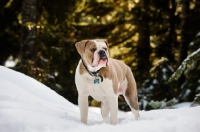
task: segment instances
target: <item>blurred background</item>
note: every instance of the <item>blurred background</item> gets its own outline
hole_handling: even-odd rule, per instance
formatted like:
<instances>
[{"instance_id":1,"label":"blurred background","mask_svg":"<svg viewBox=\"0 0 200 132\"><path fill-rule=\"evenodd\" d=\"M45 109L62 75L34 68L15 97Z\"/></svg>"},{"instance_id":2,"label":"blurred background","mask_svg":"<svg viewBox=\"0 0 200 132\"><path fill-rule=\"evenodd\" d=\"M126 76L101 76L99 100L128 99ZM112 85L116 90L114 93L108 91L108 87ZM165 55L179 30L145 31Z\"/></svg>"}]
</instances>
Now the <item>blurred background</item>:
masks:
<instances>
[{"instance_id":1,"label":"blurred background","mask_svg":"<svg viewBox=\"0 0 200 132\"><path fill-rule=\"evenodd\" d=\"M110 56L124 62L131 67L137 83L140 109L145 110L165 108L173 108L174 104L182 102L193 102L192 105L198 104L200 99L200 40L200 0L0 0L0 64L21 72L36 79L46 85L71 102L77 105L77 92L74 80L75 69L80 58L73 44L84 39L105 38L108 42L110 47ZM119 96L119 109L126 111L130 110L123 97ZM94 106L98 106L101 104L90 97L89 105Z\"/></svg>"}]
</instances>

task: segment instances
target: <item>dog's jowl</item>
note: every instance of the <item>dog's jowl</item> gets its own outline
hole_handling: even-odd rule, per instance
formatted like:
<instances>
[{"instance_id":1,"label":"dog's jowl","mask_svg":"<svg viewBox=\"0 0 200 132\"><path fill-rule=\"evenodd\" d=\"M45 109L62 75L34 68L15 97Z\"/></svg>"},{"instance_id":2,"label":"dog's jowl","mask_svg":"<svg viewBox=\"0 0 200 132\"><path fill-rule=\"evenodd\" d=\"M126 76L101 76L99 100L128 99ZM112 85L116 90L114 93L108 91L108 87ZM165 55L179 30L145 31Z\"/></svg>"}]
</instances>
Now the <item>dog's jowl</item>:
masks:
<instances>
[{"instance_id":1,"label":"dog's jowl","mask_svg":"<svg viewBox=\"0 0 200 132\"><path fill-rule=\"evenodd\" d=\"M130 107L133 113L136 120L139 118L138 107L138 101L136 83L131 70L127 65L120 61L115 59L109 58L109 49L107 41L103 39L96 39L94 40L84 40L75 44L77 50L81 57L78 65L76 69L75 80L76 85L78 92L78 103L80 110L80 116L83 123L87 124L88 108L88 96L92 96L95 100L101 101L101 113L103 118L110 116L110 124L117 124L118 100L118 96L122 94Z\"/></svg>"}]
</instances>

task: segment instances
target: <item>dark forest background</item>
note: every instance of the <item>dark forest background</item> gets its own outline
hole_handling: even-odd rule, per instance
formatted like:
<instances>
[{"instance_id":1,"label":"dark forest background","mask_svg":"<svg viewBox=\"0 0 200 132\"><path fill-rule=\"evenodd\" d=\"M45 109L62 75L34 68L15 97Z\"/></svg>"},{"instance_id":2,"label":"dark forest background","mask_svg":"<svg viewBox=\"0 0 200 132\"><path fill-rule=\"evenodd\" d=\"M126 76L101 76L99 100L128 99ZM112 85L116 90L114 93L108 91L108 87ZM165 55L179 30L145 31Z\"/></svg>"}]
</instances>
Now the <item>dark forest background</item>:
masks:
<instances>
[{"instance_id":1,"label":"dark forest background","mask_svg":"<svg viewBox=\"0 0 200 132\"><path fill-rule=\"evenodd\" d=\"M140 108L145 110L169 107L178 102L191 102L199 97L200 89L200 54L199 50L200 44L200 0L0 0L0 65L4 65L32 77L46 85L73 103L77 105L77 93L74 81L74 77L75 69L80 57L75 48L74 44L78 41L85 39L104 38L108 41L110 48L110 56L117 59L121 60L131 67L137 83L138 89ZM123 97L119 97L119 108L125 111L129 109L124 101ZM90 105L97 106L100 104L90 97ZM179 67L178 71L175 70Z\"/></svg>"}]
</instances>

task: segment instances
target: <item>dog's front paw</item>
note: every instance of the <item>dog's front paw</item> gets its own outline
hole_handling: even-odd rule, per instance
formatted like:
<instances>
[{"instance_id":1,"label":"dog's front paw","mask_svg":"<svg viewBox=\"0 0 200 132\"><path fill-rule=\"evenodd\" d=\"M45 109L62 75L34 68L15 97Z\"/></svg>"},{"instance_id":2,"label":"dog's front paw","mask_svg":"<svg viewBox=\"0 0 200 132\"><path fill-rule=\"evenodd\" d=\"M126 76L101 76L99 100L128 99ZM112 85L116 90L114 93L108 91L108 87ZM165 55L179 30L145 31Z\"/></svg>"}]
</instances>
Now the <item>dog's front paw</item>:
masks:
<instances>
[{"instance_id":1,"label":"dog's front paw","mask_svg":"<svg viewBox=\"0 0 200 132\"><path fill-rule=\"evenodd\" d=\"M135 120L138 120L140 118L140 114L137 112L138 113L133 116L135 116Z\"/></svg>"}]
</instances>

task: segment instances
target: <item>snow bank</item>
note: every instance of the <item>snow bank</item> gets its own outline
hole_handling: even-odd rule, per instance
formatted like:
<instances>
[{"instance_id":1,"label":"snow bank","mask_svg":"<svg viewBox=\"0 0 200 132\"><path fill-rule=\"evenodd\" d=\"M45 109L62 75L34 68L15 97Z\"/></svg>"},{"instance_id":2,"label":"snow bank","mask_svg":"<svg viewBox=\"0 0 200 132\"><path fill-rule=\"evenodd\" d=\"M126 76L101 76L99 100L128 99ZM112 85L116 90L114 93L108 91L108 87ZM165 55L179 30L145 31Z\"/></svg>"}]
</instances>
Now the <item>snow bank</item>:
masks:
<instances>
[{"instance_id":1,"label":"snow bank","mask_svg":"<svg viewBox=\"0 0 200 132\"><path fill-rule=\"evenodd\" d=\"M80 122L79 117L79 111L78 107L72 104L68 101L53 91L49 88L33 79L18 72L9 69L2 66L0 66L0 132L81 132L94 132L92 131L98 132L102 131L107 132L113 131L118 132L124 131L129 132L170 132L168 131L177 132L200 132L200 106L191 108L185 107L180 108L182 109L169 109L149 111L148 112L144 111L140 112L141 117L139 121L135 121L132 114L119 111L118 114L118 120L119 124L115 126L110 125L108 119L103 121L98 108L89 108L89 125L85 125Z\"/></svg>"}]
</instances>

